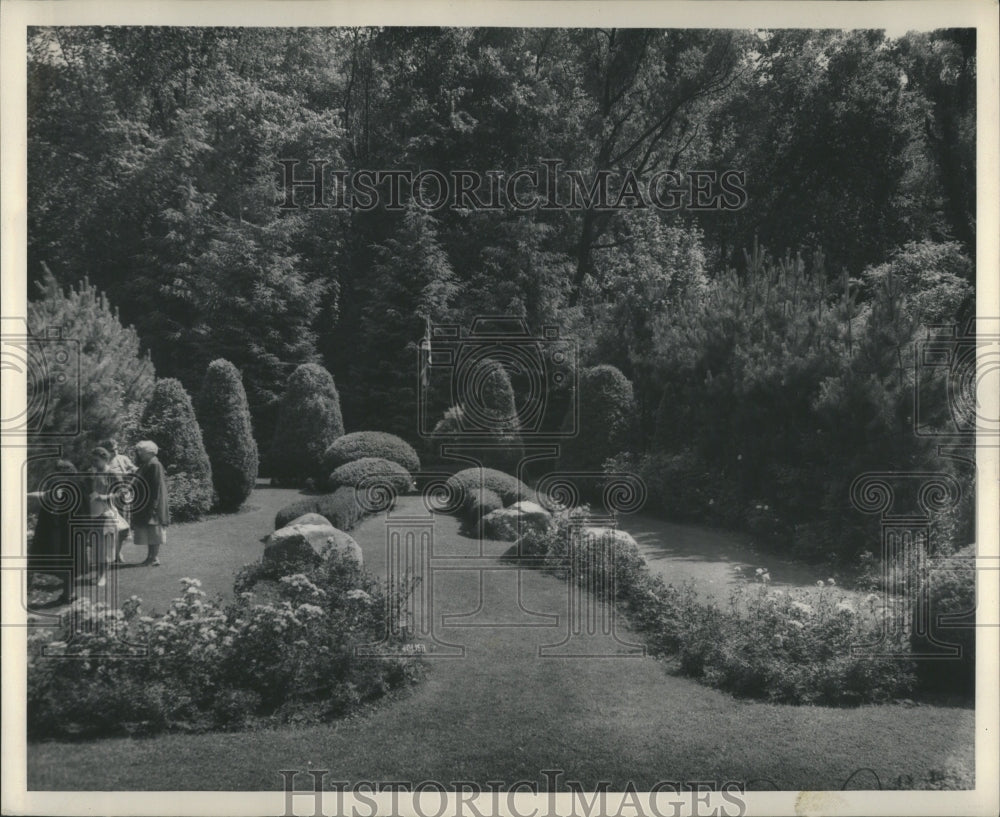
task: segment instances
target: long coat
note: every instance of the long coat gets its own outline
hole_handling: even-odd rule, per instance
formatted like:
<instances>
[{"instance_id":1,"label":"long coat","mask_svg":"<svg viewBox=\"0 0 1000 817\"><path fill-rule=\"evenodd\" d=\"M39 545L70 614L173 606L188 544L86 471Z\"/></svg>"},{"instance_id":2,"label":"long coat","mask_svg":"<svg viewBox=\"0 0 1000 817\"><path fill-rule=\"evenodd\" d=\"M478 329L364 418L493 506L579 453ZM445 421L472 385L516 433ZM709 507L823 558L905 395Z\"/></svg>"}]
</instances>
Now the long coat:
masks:
<instances>
[{"instance_id":1,"label":"long coat","mask_svg":"<svg viewBox=\"0 0 1000 817\"><path fill-rule=\"evenodd\" d=\"M164 468L155 456L146 463L140 466L135 475L135 479L144 483L145 490L139 489L137 494L145 500L138 502L133 511L132 522L134 526L150 524L150 520L155 516L158 524L165 526L170 524L168 489Z\"/></svg>"}]
</instances>

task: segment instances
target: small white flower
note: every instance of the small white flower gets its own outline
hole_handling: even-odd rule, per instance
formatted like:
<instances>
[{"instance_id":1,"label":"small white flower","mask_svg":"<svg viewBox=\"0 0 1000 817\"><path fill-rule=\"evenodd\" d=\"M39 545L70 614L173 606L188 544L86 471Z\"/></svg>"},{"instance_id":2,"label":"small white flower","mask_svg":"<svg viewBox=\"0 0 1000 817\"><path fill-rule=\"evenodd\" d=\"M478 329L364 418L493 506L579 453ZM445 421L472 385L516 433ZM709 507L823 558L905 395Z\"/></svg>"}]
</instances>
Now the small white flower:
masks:
<instances>
[{"instance_id":1,"label":"small white flower","mask_svg":"<svg viewBox=\"0 0 1000 817\"><path fill-rule=\"evenodd\" d=\"M831 586L837 585L835 579L831 577L827 579L827 584Z\"/></svg>"},{"instance_id":2,"label":"small white flower","mask_svg":"<svg viewBox=\"0 0 1000 817\"><path fill-rule=\"evenodd\" d=\"M818 580L815 584L819 587L823 587L824 586L824 582L822 580Z\"/></svg>"}]
</instances>

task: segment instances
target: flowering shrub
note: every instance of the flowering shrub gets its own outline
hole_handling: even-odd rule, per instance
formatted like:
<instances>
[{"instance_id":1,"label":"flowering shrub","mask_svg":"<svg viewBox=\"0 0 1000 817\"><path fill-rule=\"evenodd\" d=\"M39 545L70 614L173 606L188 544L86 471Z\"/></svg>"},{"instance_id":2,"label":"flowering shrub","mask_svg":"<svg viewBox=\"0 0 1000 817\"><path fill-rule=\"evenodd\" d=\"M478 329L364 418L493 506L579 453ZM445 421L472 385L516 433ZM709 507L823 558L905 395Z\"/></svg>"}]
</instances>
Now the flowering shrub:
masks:
<instances>
[{"instance_id":1,"label":"flowering shrub","mask_svg":"<svg viewBox=\"0 0 1000 817\"><path fill-rule=\"evenodd\" d=\"M835 588L835 580L818 581L815 589L787 591L772 588L768 569L758 567L751 582L738 588L726 608L700 601L691 582L676 588L651 573L639 550L616 543L613 559L615 602L635 629L644 635L651 654L676 656L680 672L737 695L791 703L855 704L883 700L909 693L914 683L914 662L879 656L852 648L879 642L879 652L908 653L907 637L901 634L882 641L879 598L873 595L856 602ZM595 540L578 537L576 547L570 548L572 526L581 524L586 508L558 514L554 533L532 533L521 540L522 552L538 552L546 545L546 565L556 573L575 575L580 583L590 588L610 588L609 576L594 576L595 571L606 571L609 561L592 552Z\"/></svg>"},{"instance_id":2,"label":"flowering shrub","mask_svg":"<svg viewBox=\"0 0 1000 817\"><path fill-rule=\"evenodd\" d=\"M419 678L421 660L414 654L401 655L412 639L405 629L393 634L387 627L389 604L403 605L409 588L394 588L392 593L350 561L331 557L309 572L280 578L273 603L255 603L252 592L241 592L234 602L224 607L207 599L197 579L182 578L183 591L162 617L142 616L141 601L133 595L118 611L80 600L62 621L61 632L35 631L29 638L28 683L28 728L32 737L147 733L169 729L234 729L255 722L303 717L322 719L338 716ZM379 643L399 647L399 658L357 656L355 646Z\"/></svg>"}]
</instances>

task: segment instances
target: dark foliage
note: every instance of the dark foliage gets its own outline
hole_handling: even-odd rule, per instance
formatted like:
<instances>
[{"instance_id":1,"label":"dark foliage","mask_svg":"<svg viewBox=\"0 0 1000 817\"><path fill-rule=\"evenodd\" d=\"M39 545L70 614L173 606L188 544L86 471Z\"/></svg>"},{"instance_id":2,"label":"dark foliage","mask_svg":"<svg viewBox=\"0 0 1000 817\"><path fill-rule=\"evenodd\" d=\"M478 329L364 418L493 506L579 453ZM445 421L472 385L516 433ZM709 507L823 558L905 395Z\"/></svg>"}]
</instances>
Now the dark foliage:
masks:
<instances>
[{"instance_id":1,"label":"dark foliage","mask_svg":"<svg viewBox=\"0 0 1000 817\"><path fill-rule=\"evenodd\" d=\"M358 488L368 491L374 490L381 485L387 486L397 495L408 493L412 486L413 481L408 471L397 463L386 459L374 457L365 457L345 464L334 470L329 477L328 486L331 491L335 491L342 487Z\"/></svg>"},{"instance_id":2,"label":"dark foliage","mask_svg":"<svg viewBox=\"0 0 1000 817\"><path fill-rule=\"evenodd\" d=\"M286 484L303 484L308 478L318 482L326 478L324 471L324 455L332 443L344 433L339 397L332 375L319 364L302 364L290 376L280 400L277 422L274 435L266 462L270 476Z\"/></svg>"},{"instance_id":3,"label":"dark foliage","mask_svg":"<svg viewBox=\"0 0 1000 817\"><path fill-rule=\"evenodd\" d=\"M378 431L361 431L345 434L333 442L324 455L325 468L331 471L349 462L367 457L378 457L395 462L412 474L418 472L421 466L419 458L415 450L403 439L390 433Z\"/></svg>"},{"instance_id":4,"label":"dark foliage","mask_svg":"<svg viewBox=\"0 0 1000 817\"><path fill-rule=\"evenodd\" d=\"M259 465L257 444L254 438L250 412L239 371L225 359L218 359L210 364L197 399L197 411L205 447L211 463L213 481L220 509L227 511L236 510L250 494L255 484Z\"/></svg>"},{"instance_id":5,"label":"dark foliage","mask_svg":"<svg viewBox=\"0 0 1000 817\"><path fill-rule=\"evenodd\" d=\"M157 381L152 395L143 413L138 432L141 438L152 440L159 448L158 457L167 475L171 519L178 521L196 519L209 510L213 502L212 471L200 428L189 396L178 379L168 378Z\"/></svg>"}]
</instances>

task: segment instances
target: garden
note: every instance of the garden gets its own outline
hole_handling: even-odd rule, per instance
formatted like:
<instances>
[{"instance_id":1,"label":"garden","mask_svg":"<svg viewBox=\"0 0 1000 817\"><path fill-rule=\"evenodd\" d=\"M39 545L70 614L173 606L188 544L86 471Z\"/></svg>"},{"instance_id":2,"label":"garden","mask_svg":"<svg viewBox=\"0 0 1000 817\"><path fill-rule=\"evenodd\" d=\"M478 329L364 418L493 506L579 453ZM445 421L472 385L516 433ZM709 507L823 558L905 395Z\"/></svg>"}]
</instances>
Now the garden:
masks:
<instances>
[{"instance_id":1,"label":"garden","mask_svg":"<svg viewBox=\"0 0 1000 817\"><path fill-rule=\"evenodd\" d=\"M585 30L302 30L171 29L154 50L138 29L34 29L29 38L29 330L37 338L58 326L76 365L38 369L35 387L47 399L44 422L30 432L26 490L46 495L82 479L100 441L152 442L164 472L171 521L155 567L133 534L101 595L92 573L73 574L74 601L55 597L54 571L34 563L28 579L28 780L33 789L277 789L280 768L336 767L338 779L523 780L555 767L590 786L719 777L751 788L970 788L975 782L975 463L962 454L975 404L955 397L951 369L925 366L922 346L975 314L974 192L944 182L946 171L974 171L975 49L958 30L890 39L875 32L626 31L598 42ZM688 160L746 168L756 215L646 210L494 212L417 206L354 212L275 206L275 156L331 156L352 167L505 165L555 154L584 168L635 159L640 174ZM888 518L912 520L903 548L882 547ZM26 520L32 546L46 507ZM816 168L840 167L834 190ZM95 167L106 171L107 185L88 184Z\"/></svg>"}]
</instances>

